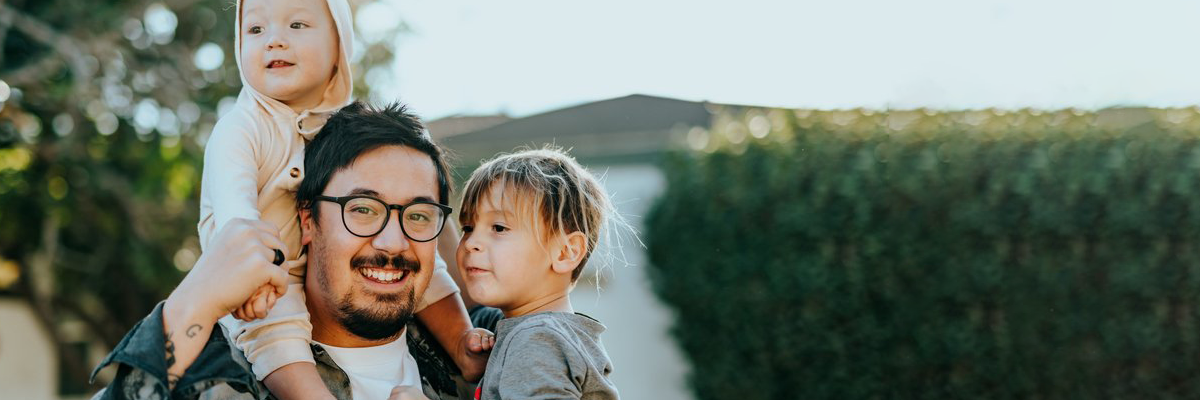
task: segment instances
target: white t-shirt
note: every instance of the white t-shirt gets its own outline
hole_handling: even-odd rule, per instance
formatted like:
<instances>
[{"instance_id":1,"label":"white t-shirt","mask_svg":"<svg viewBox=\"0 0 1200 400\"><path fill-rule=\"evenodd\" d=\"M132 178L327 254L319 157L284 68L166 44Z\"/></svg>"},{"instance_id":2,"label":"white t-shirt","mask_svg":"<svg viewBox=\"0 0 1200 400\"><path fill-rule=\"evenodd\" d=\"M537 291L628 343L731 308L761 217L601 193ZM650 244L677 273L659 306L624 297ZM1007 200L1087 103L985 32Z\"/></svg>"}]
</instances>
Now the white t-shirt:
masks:
<instances>
[{"instance_id":1,"label":"white t-shirt","mask_svg":"<svg viewBox=\"0 0 1200 400\"><path fill-rule=\"evenodd\" d=\"M353 400L384 400L388 398L393 388L397 386L406 386L410 388L402 399L426 399L423 395L412 397L422 392L420 377L415 359L411 355L407 346L406 334L402 333L396 341L378 346L355 348L337 347L319 343L328 353L335 363L348 375Z\"/></svg>"}]
</instances>

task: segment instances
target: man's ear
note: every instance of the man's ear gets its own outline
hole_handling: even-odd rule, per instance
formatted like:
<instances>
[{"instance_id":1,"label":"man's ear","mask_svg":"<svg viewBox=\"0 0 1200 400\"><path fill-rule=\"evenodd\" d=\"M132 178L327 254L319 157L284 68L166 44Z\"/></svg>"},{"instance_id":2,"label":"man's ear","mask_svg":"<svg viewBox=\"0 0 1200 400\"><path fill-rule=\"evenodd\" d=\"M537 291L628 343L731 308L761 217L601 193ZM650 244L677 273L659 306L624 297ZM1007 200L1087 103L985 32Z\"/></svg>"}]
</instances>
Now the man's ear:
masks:
<instances>
[{"instance_id":1,"label":"man's ear","mask_svg":"<svg viewBox=\"0 0 1200 400\"><path fill-rule=\"evenodd\" d=\"M555 273L561 273L570 274L582 261L587 250L587 238L582 232L576 231L561 238L556 247L552 253L552 268Z\"/></svg>"},{"instance_id":2,"label":"man's ear","mask_svg":"<svg viewBox=\"0 0 1200 400\"><path fill-rule=\"evenodd\" d=\"M311 208L304 207L299 210L299 215L301 231L301 246L308 246L312 241L312 234L315 228Z\"/></svg>"}]
</instances>

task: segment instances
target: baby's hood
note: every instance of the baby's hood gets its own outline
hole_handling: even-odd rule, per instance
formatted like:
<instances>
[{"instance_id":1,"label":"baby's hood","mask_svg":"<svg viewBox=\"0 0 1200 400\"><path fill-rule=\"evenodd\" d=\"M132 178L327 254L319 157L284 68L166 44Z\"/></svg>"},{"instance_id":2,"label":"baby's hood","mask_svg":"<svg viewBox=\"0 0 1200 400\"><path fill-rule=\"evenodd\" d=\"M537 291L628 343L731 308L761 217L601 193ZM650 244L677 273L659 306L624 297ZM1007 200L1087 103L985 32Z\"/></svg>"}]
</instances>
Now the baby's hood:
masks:
<instances>
[{"instance_id":1,"label":"baby's hood","mask_svg":"<svg viewBox=\"0 0 1200 400\"><path fill-rule=\"evenodd\" d=\"M281 127L286 131L294 130L309 140L316 134L333 113L350 103L352 99L353 80L351 75L350 56L353 52L354 39L352 14L348 0L325 0L337 30L340 51L337 64L336 75L330 80L321 103L313 109L305 110L299 114L283 103L259 92L247 82L240 53L243 32L241 28L242 6L243 0L237 0L235 27L235 45L233 49L242 84L242 89L239 95L239 103L249 100L256 104L269 113L273 120L286 125Z\"/></svg>"}]
</instances>

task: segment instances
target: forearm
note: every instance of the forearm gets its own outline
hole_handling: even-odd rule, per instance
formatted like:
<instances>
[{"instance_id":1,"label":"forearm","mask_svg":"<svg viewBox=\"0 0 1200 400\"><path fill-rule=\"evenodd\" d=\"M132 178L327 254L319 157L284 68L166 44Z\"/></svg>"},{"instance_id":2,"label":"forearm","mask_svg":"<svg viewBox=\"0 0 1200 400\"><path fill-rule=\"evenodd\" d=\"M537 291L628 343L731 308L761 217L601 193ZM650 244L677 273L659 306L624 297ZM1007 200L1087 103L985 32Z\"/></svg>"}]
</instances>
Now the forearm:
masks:
<instances>
[{"instance_id":1,"label":"forearm","mask_svg":"<svg viewBox=\"0 0 1200 400\"><path fill-rule=\"evenodd\" d=\"M336 399L324 384L314 364L305 362L297 362L281 367L270 374L262 381L276 398L284 400L311 399Z\"/></svg>"},{"instance_id":2,"label":"forearm","mask_svg":"<svg viewBox=\"0 0 1200 400\"><path fill-rule=\"evenodd\" d=\"M180 293L188 289L182 287L171 294L165 302L162 315L164 338L164 346L166 361L168 385L172 389L187 369L198 357L208 341L211 335L218 317L189 301L186 294Z\"/></svg>"},{"instance_id":3,"label":"forearm","mask_svg":"<svg viewBox=\"0 0 1200 400\"><path fill-rule=\"evenodd\" d=\"M449 353L457 359L462 351L461 340L465 332L472 328L469 317L461 300L457 293L453 293L429 305L417 314L419 319L432 333L438 342Z\"/></svg>"}]
</instances>

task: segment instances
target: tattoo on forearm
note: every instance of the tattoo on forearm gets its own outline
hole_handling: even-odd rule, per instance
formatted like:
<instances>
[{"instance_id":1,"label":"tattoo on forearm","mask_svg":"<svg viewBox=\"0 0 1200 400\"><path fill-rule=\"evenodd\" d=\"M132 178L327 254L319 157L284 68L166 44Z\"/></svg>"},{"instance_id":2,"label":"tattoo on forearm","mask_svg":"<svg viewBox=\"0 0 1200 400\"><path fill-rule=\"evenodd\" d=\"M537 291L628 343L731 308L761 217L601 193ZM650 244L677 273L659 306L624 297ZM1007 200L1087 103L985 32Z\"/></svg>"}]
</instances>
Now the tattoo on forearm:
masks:
<instances>
[{"instance_id":1,"label":"tattoo on forearm","mask_svg":"<svg viewBox=\"0 0 1200 400\"><path fill-rule=\"evenodd\" d=\"M168 370L175 364L175 354L174 356L175 346L172 340L172 332L166 332L164 348L166 360L166 366ZM168 373L168 387L173 389L179 378L179 376L174 374Z\"/></svg>"},{"instance_id":2,"label":"tattoo on forearm","mask_svg":"<svg viewBox=\"0 0 1200 400\"><path fill-rule=\"evenodd\" d=\"M192 338L203 329L199 324L193 324L187 328L185 332L188 338Z\"/></svg>"},{"instance_id":3,"label":"tattoo on forearm","mask_svg":"<svg viewBox=\"0 0 1200 400\"><path fill-rule=\"evenodd\" d=\"M167 370L169 370L176 364L175 348L175 344L172 339L173 332L166 332L164 346ZM193 324L184 331L187 338L193 338L204 329L200 324ZM181 375L169 372L167 374L167 381L169 389L173 389L181 378Z\"/></svg>"}]
</instances>

